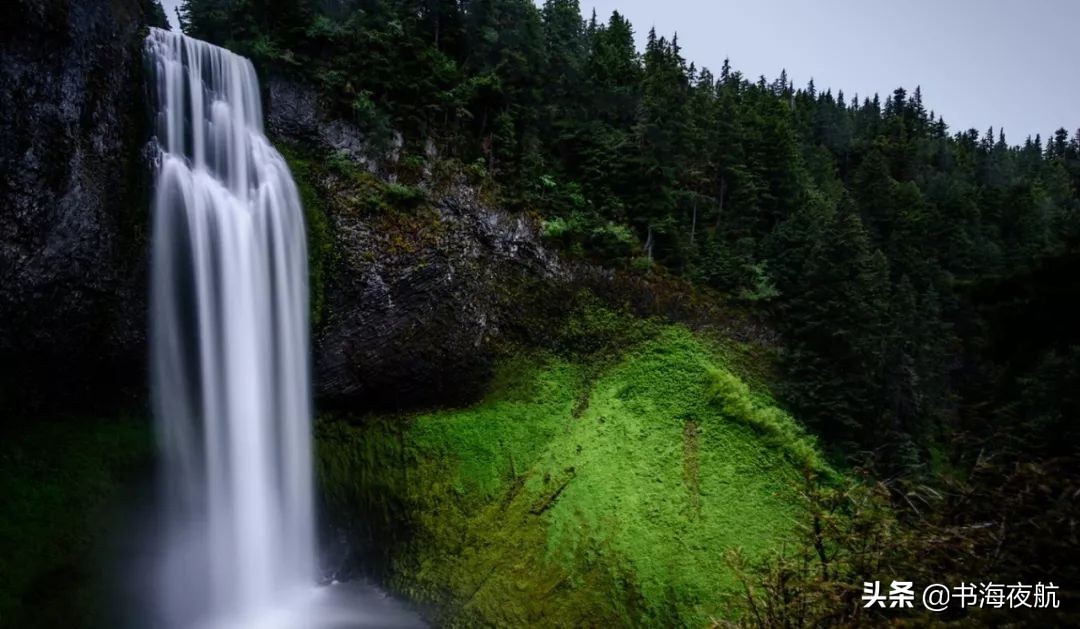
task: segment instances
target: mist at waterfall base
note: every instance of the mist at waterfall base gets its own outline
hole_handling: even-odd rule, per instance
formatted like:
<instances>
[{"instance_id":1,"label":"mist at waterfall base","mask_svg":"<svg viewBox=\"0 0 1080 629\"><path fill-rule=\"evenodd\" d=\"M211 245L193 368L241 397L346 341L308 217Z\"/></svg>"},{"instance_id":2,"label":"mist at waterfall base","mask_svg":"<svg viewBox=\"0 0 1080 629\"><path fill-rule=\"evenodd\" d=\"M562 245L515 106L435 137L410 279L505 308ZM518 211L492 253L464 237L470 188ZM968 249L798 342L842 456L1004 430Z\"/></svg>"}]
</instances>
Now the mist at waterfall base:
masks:
<instances>
[{"instance_id":1,"label":"mist at waterfall base","mask_svg":"<svg viewBox=\"0 0 1080 629\"><path fill-rule=\"evenodd\" d=\"M156 176L153 216L151 291L151 387L162 452L161 478L156 489L152 550L128 549L144 558L131 562L145 600L129 621L140 626L279 628L424 626L416 615L368 584L321 585L316 538L311 430L307 258L302 208L288 166L263 133L259 85L250 61L216 46L164 30L152 29L145 44L156 105Z\"/></svg>"}]
</instances>

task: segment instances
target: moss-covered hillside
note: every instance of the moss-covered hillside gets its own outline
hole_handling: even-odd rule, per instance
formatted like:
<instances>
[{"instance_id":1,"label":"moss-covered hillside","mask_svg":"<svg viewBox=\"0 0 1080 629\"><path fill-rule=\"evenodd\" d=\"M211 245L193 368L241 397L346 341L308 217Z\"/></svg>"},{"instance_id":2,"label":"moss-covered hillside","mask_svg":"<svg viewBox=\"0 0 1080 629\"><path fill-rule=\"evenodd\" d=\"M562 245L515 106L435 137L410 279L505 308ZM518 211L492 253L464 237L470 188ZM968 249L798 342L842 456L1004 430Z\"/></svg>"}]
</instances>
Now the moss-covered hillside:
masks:
<instances>
[{"instance_id":1,"label":"moss-covered hillside","mask_svg":"<svg viewBox=\"0 0 1080 629\"><path fill-rule=\"evenodd\" d=\"M681 327L648 327L642 338L615 358L590 361L528 353L503 362L486 398L471 408L436 411L403 418L369 418L359 423L327 418L318 426L319 472L331 514L353 534L355 543L375 543L386 555L389 584L421 604L430 604L434 618L444 626L702 626L737 602L738 584L725 560L726 552L740 547L750 559L763 557L791 535L797 513L793 490L803 465L821 466L814 447L791 420L741 381L725 353Z\"/></svg>"}]
</instances>

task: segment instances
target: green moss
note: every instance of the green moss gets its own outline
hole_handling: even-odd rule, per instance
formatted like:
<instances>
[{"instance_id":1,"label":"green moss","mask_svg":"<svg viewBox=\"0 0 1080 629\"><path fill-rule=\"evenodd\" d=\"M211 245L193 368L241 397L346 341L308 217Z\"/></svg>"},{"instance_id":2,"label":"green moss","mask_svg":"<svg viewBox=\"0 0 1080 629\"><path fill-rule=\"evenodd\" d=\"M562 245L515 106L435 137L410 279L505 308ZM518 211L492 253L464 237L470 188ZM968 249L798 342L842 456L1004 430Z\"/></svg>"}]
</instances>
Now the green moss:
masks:
<instances>
[{"instance_id":1,"label":"green moss","mask_svg":"<svg viewBox=\"0 0 1080 629\"><path fill-rule=\"evenodd\" d=\"M339 182L341 186L337 205L343 212L363 217L367 217L383 215L390 212L394 208L386 199L386 182L367 172L350 165L346 171L341 166L333 170L342 178Z\"/></svg>"},{"instance_id":2,"label":"green moss","mask_svg":"<svg viewBox=\"0 0 1080 629\"><path fill-rule=\"evenodd\" d=\"M322 322L325 306L325 284L333 253L332 239L327 214L322 200L315 187L315 175L313 163L295 148L286 146L277 146L286 159L299 191L304 212L308 244L310 300L310 308L312 324L315 328Z\"/></svg>"},{"instance_id":3,"label":"green moss","mask_svg":"<svg viewBox=\"0 0 1080 629\"><path fill-rule=\"evenodd\" d=\"M414 422L410 435L410 446L425 458L458 468L453 487L458 494L484 500L492 498L520 473L529 469L557 435L568 428L580 381L579 368L561 361L553 361L541 367L520 359L504 365L497 375L491 392L483 403L467 411L446 411L423 416Z\"/></svg>"},{"instance_id":4,"label":"green moss","mask_svg":"<svg viewBox=\"0 0 1080 629\"><path fill-rule=\"evenodd\" d=\"M426 196L422 190L416 187L390 182L385 184L383 195L388 203L393 207L404 210L412 209L418 207L426 200Z\"/></svg>"},{"instance_id":5,"label":"green moss","mask_svg":"<svg viewBox=\"0 0 1080 629\"><path fill-rule=\"evenodd\" d=\"M591 363L608 361L613 357L619 356L623 348L634 346L658 334L660 326L654 322L633 317L628 314L605 307L586 291L581 291L571 302L579 305L579 310L565 320L559 331L556 345L562 354L575 357Z\"/></svg>"},{"instance_id":6,"label":"green moss","mask_svg":"<svg viewBox=\"0 0 1080 629\"><path fill-rule=\"evenodd\" d=\"M409 213L419 208L426 207L427 195L422 189L414 186L388 181L373 174L341 153L330 153L318 161L324 171L335 179L334 186L338 194L336 201L343 210L374 216L391 213Z\"/></svg>"},{"instance_id":7,"label":"green moss","mask_svg":"<svg viewBox=\"0 0 1080 629\"><path fill-rule=\"evenodd\" d=\"M748 386L733 373L721 368L709 367L707 371L709 380L707 394L710 401L719 408L725 418L743 423L752 428L771 446L784 453L793 464L821 473L830 471L811 438L800 425L782 411L770 404L771 400L753 395Z\"/></svg>"},{"instance_id":8,"label":"green moss","mask_svg":"<svg viewBox=\"0 0 1080 629\"><path fill-rule=\"evenodd\" d=\"M4 436L0 446L0 499L5 507L0 511L0 626L46 626L84 626L90 624L85 615L94 610L92 551L95 543L106 528L105 506L127 475L150 459L153 443L150 424L142 419L39 421L22 434Z\"/></svg>"},{"instance_id":9,"label":"green moss","mask_svg":"<svg viewBox=\"0 0 1080 629\"><path fill-rule=\"evenodd\" d=\"M403 523L399 543L389 555L391 584L414 599L436 605L438 620L448 626L606 626L621 625L702 626L733 602L739 586L724 559L726 550L739 547L749 558L762 558L791 536L798 507L795 492L802 464L821 465L813 445L787 416L768 405L766 395L753 392L730 371L722 354L683 328L653 326L602 368L552 356L518 357L502 366L486 398L472 408L431 412L396 421L370 420L360 428L329 420L320 429L321 478L340 509L388 514L381 519ZM603 317L581 326L608 328Z\"/></svg>"}]
</instances>

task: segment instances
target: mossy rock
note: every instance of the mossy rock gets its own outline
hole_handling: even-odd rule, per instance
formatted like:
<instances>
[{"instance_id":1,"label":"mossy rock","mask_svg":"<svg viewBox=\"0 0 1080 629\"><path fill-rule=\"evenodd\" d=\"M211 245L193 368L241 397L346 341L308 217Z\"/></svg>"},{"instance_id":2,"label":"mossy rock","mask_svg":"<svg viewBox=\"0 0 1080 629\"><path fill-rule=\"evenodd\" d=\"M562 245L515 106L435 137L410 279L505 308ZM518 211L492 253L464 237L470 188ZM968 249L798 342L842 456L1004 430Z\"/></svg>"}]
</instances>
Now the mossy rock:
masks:
<instances>
[{"instance_id":1,"label":"mossy rock","mask_svg":"<svg viewBox=\"0 0 1080 629\"><path fill-rule=\"evenodd\" d=\"M720 351L681 327L658 327L646 338L603 366L544 355L527 355L503 362L486 398L474 406L392 418L370 418L358 425L333 418L318 427L319 473L330 512L341 522L379 521L353 536L385 545L386 574L393 588L430 607L432 616L443 626L703 626L737 608L741 586L724 559L728 550L739 549L749 558L763 558L793 535L798 511L796 491L804 465L822 467L815 444L762 393L743 384Z\"/></svg>"}]
</instances>

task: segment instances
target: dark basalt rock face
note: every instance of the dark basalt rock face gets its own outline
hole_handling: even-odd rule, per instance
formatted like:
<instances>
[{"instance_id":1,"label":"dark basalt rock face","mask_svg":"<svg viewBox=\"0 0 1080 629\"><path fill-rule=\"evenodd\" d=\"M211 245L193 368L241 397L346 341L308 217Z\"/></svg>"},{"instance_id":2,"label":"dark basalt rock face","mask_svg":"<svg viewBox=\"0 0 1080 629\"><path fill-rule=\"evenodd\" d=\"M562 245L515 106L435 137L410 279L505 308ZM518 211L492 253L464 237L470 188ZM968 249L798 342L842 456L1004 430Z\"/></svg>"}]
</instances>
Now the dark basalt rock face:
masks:
<instances>
[{"instance_id":1,"label":"dark basalt rock face","mask_svg":"<svg viewBox=\"0 0 1080 629\"><path fill-rule=\"evenodd\" d=\"M355 126L329 115L323 107L315 91L304 85L272 76L266 82L264 89L268 106L265 112L265 125L270 136L318 147L326 151L332 151L376 173L374 162L368 154L368 148L363 135Z\"/></svg>"},{"instance_id":2,"label":"dark basalt rock face","mask_svg":"<svg viewBox=\"0 0 1080 629\"><path fill-rule=\"evenodd\" d=\"M529 219L487 207L466 186L428 195L430 200L414 210L402 212L357 209L357 201L367 194L350 177L324 170L314 183L328 221L332 253L325 280L326 305L323 320L313 339L315 393L323 405L380 406L394 409L470 401L486 386L496 346L544 308L539 294L560 285L567 273L554 254L543 248L535 225ZM313 91L287 81L273 78L267 82L267 128L275 139L352 162L358 172L379 173L381 163L393 160L393 155L373 159L366 151L361 132L326 115Z\"/></svg>"},{"instance_id":3,"label":"dark basalt rock face","mask_svg":"<svg viewBox=\"0 0 1080 629\"><path fill-rule=\"evenodd\" d=\"M326 323L315 336L316 395L324 402L373 404L397 409L430 404L466 403L480 394L487 383L494 352L500 342L516 334L516 327L538 311L529 290L548 292L562 275L558 261L539 244L535 229L524 219L487 208L463 192L442 198L422 220L405 226L390 221L358 219L348 213L331 210L335 246L341 253L328 278ZM405 231L407 243L397 242Z\"/></svg>"},{"instance_id":4,"label":"dark basalt rock face","mask_svg":"<svg viewBox=\"0 0 1080 629\"><path fill-rule=\"evenodd\" d=\"M85 403L110 401L113 393L145 383L145 240L150 171L143 153L149 124L145 107L141 35L151 3L147 0L7 0L0 9L0 327L0 407L27 409L52 407L85 408Z\"/></svg>"}]
</instances>

